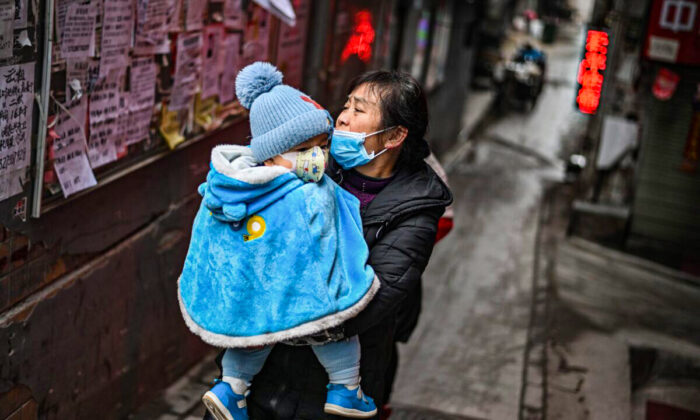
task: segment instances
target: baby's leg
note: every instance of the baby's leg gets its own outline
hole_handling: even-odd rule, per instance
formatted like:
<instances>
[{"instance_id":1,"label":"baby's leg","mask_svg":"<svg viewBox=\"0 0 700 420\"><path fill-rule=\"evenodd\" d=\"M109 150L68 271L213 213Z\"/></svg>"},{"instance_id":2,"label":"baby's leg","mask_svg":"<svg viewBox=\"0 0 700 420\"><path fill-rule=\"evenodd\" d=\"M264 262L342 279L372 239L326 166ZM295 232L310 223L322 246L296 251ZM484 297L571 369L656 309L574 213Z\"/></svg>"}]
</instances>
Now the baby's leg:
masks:
<instances>
[{"instance_id":1,"label":"baby's leg","mask_svg":"<svg viewBox=\"0 0 700 420\"><path fill-rule=\"evenodd\" d=\"M246 403L245 399L247 390L253 378L262 368L272 348L272 346L252 349L238 349L230 348L225 351L222 361L223 379L219 381L203 396L202 400L210 414L217 420L237 420L248 419Z\"/></svg>"},{"instance_id":2,"label":"baby's leg","mask_svg":"<svg viewBox=\"0 0 700 420\"><path fill-rule=\"evenodd\" d=\"M244 394L253 378L262 368L266 360L272 349L272 345L258 348L230 348L226 350L222 360L222 365L223 381L228 383L236 394Z\"/></svg>"},{"instance_id":3,"label":"baby's leg","mask_svg":"<svg viewBox=\"0 0 700 420\"><path fill-rule=\"evenodd\" d=\"M313 345L312 348L318 359L326 370L329 376L329 382L332 384L339 384L351 386L359 385L360 379L360 345L358 336L354 336L346 340L331 342L321 345Z\"/></svg>"},{"instance_id":4,"label":"baby's leg","mask_svg":"<svg viewBox=\"0 0 700 420\"><path fill-rule=\"evenodd\" d=\"M360 388L360 344L357 335L347 340L312 346L313 351L329 375L329 382L326 403L323 409L326 413L355 418L368 418L374 416L377 411L374 401L369 397L365 396Z\"/></svg>"}]
</instances>

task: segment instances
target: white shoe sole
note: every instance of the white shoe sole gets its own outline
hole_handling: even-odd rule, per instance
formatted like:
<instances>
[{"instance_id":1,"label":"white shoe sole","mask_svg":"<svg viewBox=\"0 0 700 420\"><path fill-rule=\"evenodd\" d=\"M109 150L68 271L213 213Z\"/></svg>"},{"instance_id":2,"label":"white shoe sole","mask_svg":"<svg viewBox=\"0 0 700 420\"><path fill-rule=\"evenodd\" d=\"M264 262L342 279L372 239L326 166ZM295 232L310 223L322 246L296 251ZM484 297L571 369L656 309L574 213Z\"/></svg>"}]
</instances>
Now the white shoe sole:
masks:
<instances>
[{"instance_id":1,"label":"white shoe sole","mask_svg":"<svg viewBox=\"0 0 700 420\"><path fill-rule=\"evenodd\" d=\"M203 403L211 415L217 420L234 420L234 419L229 410L223 405L215 394L210 391L207 391L202 398Z\"/></svg>"},{"instance_id":2,"label":"white shoe sole","mask_svg":"<svg viewBox=\"0 0 700 420\"><path fill-rule=\"evenodd\" d=\"M326 403L324 406L324 411L325 413L337 415L345 417L354 418L369 418L375 416L377 412L377 408L371 412L366 412L354 409L345 408L337 405Z\"/></svg>"}]
</instances>

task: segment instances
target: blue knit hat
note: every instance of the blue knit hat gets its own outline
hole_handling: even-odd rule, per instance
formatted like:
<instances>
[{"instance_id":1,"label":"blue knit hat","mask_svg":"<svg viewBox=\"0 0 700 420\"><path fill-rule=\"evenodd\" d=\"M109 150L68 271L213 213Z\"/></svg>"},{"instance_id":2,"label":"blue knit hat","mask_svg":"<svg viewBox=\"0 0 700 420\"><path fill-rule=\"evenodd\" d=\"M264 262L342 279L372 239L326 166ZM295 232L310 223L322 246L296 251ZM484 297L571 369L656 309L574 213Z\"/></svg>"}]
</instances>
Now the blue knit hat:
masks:
<instances>
[{"instance_id":1,"label":"blue knit hat","mask_svg":"<svg viewBox=\"0 0 700 420\"><path fill-rule=\"evenodd\" d=\"M257 161L261 162L285 152L311 138L322 133L331 133L333 121L329 113L307 95L289 86L282 84L282 74L273 65L263 62L256 62L241 69L236 78L236 94L242 106L250 110L249 117L252 137L250 146Z\"/></svg>"}]
</instances>

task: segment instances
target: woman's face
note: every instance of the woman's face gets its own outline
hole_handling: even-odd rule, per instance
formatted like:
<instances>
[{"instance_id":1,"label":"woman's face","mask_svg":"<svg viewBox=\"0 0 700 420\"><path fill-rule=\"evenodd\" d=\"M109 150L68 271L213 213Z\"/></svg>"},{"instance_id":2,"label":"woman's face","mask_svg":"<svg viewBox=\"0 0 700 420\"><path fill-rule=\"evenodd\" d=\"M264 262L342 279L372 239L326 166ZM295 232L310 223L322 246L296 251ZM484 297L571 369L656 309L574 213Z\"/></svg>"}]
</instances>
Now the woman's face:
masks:
<instances>
[{"instance_id":1,"label":"woman's face","mask_svg":"<svg viewBox=\"0 0 700 420\"><path fill-rule=\"evenodd\" d=\"M381 129L381 110L379 104L379 98L373 89L370 89L369 85L365 83L355 88L348 97L342 111L336 120L336 129L353 132L357 132L372 133ZM384 147L382 139L383 135L375 135L366 139L365 148L368 153L376 152L380 152Z\"/></svg>"}]
</instances>

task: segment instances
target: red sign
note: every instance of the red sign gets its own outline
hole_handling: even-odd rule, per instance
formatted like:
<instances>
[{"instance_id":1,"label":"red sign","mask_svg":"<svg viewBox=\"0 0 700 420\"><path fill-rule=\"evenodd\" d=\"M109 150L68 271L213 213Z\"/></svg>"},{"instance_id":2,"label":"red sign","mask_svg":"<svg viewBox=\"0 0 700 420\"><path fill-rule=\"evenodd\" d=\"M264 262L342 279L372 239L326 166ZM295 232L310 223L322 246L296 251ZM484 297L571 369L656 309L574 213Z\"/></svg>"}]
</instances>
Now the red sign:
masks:
<instances>
[{"instance_id":1,"label":"red sign","mask_svg":"<svg viewBox=\"0 0 700 420\"><path fill-rule=\"evenodd\" d=\"M594 114L599 106L601 92L604 79L604 71L606 67L607 53L607 47L609 44L609 36L605 31L589 30L587 34L584 58L580 62L577 80L580 86L576 100L580 111L589 114Z\"/></svg>"},{"instance_id":2,"label":"red sign","mask_svg":"<svg viewBox=\"0 0 700 420\"><path fill-rule=\"evenodd\" d=\"M357 55L360 60L366 63L371 59L372 53L372 46L375 36L375 31L372 25L372 15L370 11L366 10L362 10L354 14L354 24L352 33L343 50L341 57L341 63L344 63L351 55Z\"/></svg>"},{"instance_id":3,"label":"red sign","mask_svg":"<svg viewBox=\"0 0 700 420\"><path fill-rule=\"evenodd\" d=\"M700 0L653 0L649 19L649 23L645 45L644 53L647 58L660 61L683 64L700 65L700 26L699 22L700 6Z\"/></svg>"}]
</instances>

